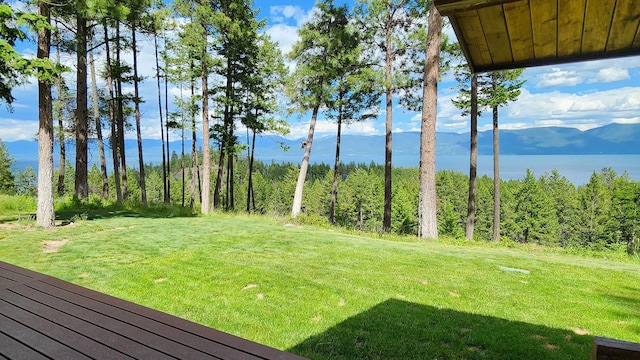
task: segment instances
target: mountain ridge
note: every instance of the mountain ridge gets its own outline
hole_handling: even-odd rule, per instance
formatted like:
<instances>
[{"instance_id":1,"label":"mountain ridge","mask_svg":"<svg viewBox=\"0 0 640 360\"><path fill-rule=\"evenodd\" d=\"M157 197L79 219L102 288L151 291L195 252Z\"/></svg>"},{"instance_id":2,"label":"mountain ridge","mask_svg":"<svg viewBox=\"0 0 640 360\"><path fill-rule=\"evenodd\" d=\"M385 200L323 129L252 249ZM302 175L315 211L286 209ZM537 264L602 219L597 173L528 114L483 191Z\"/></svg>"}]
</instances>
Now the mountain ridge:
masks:
<instances>
[{"instance_id":1,"label":"mountain ridge","mask_svg":"<svg viewBox=\"0 0 640 360\"><path fill-rule=\"evenodd\" d=\"M515 130L500 130L500 155L594 155L609 154L613 155L632 154L640 154L640 124L614 124L583 131L574 128L556 127L546 127ZM385 135L343 135L341 145L341 161L346 162L383 163ZM274 135L259 136L256 142L256 157L264 162L287 162L298 163L302 157L301 143L303 138L293 140ZM420 141L420 132L393 133L393 148L394 164L414 164L418 165ZM436 139L438 156L452 156L469 155L469 133L437 132ZM37 166L37 141L4 142L10 153L18 163L28 163L33 167ZM311 155L311 162L333 163L335 155L335 136L315 137ZM145 163L161 163L161 141L153 139L143 140ZM492 130L478 132L478 155L493 155ZM127 156L131 165L137 164L137 148L135 139L126 139ZM95 142L91 142L89 153L91 164L98 162L98 154ZM170 142L170 151L180 153L180 140ZM67 150L68 158L73 160L75 148L72 144ZM57 145L53 156L57 165ZM190 148L190 142L186 142L188 153ZM203 143L198 142L199 149ZM283 147L290 149L284 152Z\"/></svg>"}]
</instances>

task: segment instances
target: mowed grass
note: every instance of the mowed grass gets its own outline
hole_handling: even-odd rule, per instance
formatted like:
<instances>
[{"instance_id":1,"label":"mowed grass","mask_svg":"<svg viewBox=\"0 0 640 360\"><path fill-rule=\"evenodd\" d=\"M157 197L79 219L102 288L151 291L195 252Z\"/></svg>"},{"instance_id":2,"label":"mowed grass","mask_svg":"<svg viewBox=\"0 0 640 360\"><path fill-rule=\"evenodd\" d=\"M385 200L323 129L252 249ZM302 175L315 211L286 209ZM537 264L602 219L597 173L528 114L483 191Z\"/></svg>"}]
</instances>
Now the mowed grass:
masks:
<instances>
[{"instance_id":1,"label":"mowed grass","mask_svg":"<svg viewBox=\"0 0 640 360\"><path fill-rule=\"evenodd\" d=\"M34 229L28 221L0 223L0 259L166 312L261 343L315 359L588 359L593 335L640 342L640 264L535 250L474 246L459 246L407 238L402 241L354 235L306 226L297 227L259 216L214 215L203 217L176 217L160 218L132 212L86 213L83 220L51 230Z\"/></svg>"}]
</instances>

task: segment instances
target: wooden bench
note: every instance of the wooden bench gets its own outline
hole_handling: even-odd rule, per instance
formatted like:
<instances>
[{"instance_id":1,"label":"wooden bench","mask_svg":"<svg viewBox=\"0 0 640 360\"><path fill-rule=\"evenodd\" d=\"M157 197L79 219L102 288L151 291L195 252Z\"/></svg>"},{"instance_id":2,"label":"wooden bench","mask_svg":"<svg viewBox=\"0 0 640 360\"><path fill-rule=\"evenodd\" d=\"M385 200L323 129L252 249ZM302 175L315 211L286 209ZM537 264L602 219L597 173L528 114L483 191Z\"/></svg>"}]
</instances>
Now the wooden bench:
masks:
<instances>
[{"instance_id":1,"label":"wooden bench","mask_svg":"<svg viewBox=\"0 0 640 360\"><path fill-rule=\"evenodd\" d=\"M0 261L0 359L136 359L266 359L299 360L304 358L213 329L158 311L69 283L64 281Z\"/></svg>"},{"instance_id":2,"label":"wooden bench","mask_svg":"<svg viewBox=\"0 0 640 360\"><path fill-rule=\"evenodd\" d=\"M592 360L640 360L640 344L607 338L599 337L593 337L591 357Z\"/></svg>"}]
</instances>

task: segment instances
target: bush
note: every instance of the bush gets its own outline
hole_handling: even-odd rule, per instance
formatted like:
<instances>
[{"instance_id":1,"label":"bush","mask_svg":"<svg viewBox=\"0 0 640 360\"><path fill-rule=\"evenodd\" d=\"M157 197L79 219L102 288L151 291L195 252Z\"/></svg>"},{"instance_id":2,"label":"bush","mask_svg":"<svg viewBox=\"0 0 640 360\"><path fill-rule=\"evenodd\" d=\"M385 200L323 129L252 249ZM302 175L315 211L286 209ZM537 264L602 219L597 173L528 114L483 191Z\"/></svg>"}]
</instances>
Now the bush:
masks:
<instances>
[{"instance_id":1,"label":"bush","mask_svg":"<svg viewBox=\"0 0 640 360\"><path fill-rule=\"evenodd\" d=\"M9 215L14 216L18 213L35 213L37 205L37 200L34 196L14 195L8 195L0 194L0 216L7 216Z\"/></svg>"}]
</instances>

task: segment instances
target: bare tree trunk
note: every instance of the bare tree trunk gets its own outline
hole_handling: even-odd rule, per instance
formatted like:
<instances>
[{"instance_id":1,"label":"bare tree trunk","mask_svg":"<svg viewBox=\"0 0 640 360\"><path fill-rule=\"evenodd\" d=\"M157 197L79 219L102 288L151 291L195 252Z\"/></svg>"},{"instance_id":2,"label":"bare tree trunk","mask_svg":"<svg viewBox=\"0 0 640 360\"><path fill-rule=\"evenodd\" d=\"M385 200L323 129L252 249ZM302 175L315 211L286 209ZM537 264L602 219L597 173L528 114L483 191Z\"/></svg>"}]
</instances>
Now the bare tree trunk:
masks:
<instances>
[{"instance_id":1,"label":"bare tree trunk","mask_svg":"<svg viewBox=\"0 0 640 360\"><path fill-rule=\"evenodd\" d=\"M331 200L329 214L329 222L334 225L335 221L335 208L337 200L338 175L339 165L340 151L341 137L342 115L342 106L339 111L337 122L337 130L336 147L334 169L332 188L331 196Z\"/></svg>"},{"instance_id":2,"label":"bare tree trunk","mask_svg":"<svg viewBox=\"0 0 640 360\"><path fill-rule=\"evenodd\" d=\"M493 149L494 185L494 206L493 229L493 236L492 238L494 242L500 242L500 185L499 162L499 140L498 117L498 107L494 105L493 110Z\"/></svg>"},{"instance_id":3,"label":"bare tree trunk","mask_svg":"<svg viewBox=\"0 0 640 360\"><path fill-rule=\"evenodd\" d=\"M106 18L103 22L105 37L105 45L107 76L107 84L109 95L109 113L111 133L110 140L112 151L114 173L114 177L116 192L116 199L119 204L123 203L122 190L120 180L119 162L120 163L118 150L116 118L115 111L116 106L115 101L110 53L110 49L107 23Z\"/></svg>"},{"instance_id":4,"label":"bare tree trunk","mask_svg":"<svg viewBox=\"0 0 640 360\"><path fill-rule=\"evenodd\" d=\"M227 187L229 195L227 206L227 210L235 210L234 184L234 169L235 155L234 148L232 143L232 139L234 139L233 123L233 119L232 117L229 125L228 138L229 140L227 154L228 158L227 162L228 168L228 174ZM233 112L233 107L231 110L231 115Z\"/></svg>"},{"instance_id":5,"label":"bare tree trunk","mask_svg":"<svg viewBox=\"0 0 640 360\"><path fill-rule=\"evenodd\" d=\"M476 207L477 185L477 157L478 153L477 134L477 119L478 115L477 106L477 74L473 72L471 79L471 110L470 115L471 119L470 142L470 161L469 180L468 205L465 232L465 238L469 240L473 240L474 235Z\"/></svg>"},{"instance_id":6,"label":"bare tree trunk","mask_svg":"<svg viewBox=\"0 0 640 360\"><path fill-rule=\"evenodd\" d=\"M393 91L392 85L393 81L392 66L393 57L392 50L392 29L389 27L386 34L385 77L386 82L385 97L386 101L385 144L384 198L383 221L383 232L391 232L392 206L392 115L393 109L392 105Z\"/></svg>"},{"instance_id":7,"label":"bare tree trunk","mask_svg":"<svg viewBox=\"0 0 640 360\"><path fill-rule=\"evenodd\" d=\"M167 174L166 167L166 151L165 146L164 123L163 112L161 96L161 86L160 73L159 60L158 49L157 34L154 32L155 57L156 69L157 88L158 98L159 114L161 134L162 154L162 168L163 190L163 199L165 203L169 203L166 175Z\"/></svg>"},{"instance_id":8,"label":"bare tree trunk","mask_svg":"<svg viewBox=\"0 0 640 360\"><path fill-rule=\"evenodd\" d=\"M222 186L223 181L222 180L224 172L224 147L222 143L220 143L219 148L219 157L218 164L217 173L214 191L213 204L214 209L218 209L220 205L220 202Z\"/></svg>"},{"instance_id":9,"label":"bare tree trunk","mask_svg":"<svg viewBox=\"0 0 640 360\"><path fill-rule=\"evenodd\" d=\"M63 196L65 191L65 179L66 157L66 151L64 129L63 117L62 112L61 103L59 103L59 107L57 113L58 122L59 130L58 136L59 146L59 166L58 177L57 192L59 196ZM60 95L61 84L60 80L57 80L58 95ZM59 98L57 99L61 102Z\"/></svg>"},{"instance_id":10,"label":"bare tree trunk","mask_svg":"<svg viewBox=\"0 0 640 360\"><path fill-rule=\"evenodd\" d=\"M180 89L180 98L183 105L181 112L181 164L182 186L182 200L181 205L184 209L185 205L185 171L186 173L185 164L185 115L184 110L183 91L183 87L181 82Z\"/></svg>"},{"instance_id":11,"label":"bare tree trunk","mask_svg":"<svg viewBox=\"0 0 640 360\"><path fill-rule=\"evenodd\" d=\"M630 255L635 255L637 250L636 231L637 233L637 218L638 206L636 203L634 210L634 215L632 221L632 229L631 238L629 241L627 248L627 253Z\"/></svg>"},{"instance_id":12,"label":"bare tree trunk","mask_svg":"<svg viewBox=\"0 0 640 360\"><path fill-rule=\"evenodd\" d=\"M192 159L191 191L191 198L190 203L192 208L194 207L196 196L197 195L199 200L201 198L200 183L200 174L198 164L199 166L197 147L197 132L195 117L195 113L192 108L195 103L191 103L192 107L191 106L190 110L192 137L191 157ZM191 94L190 101L193 101L195 94L195 82L193 78L191 80ZM193 62L191 62L191 70L193 70ZM199 189L196 195L196 192L196 187Z\"/></svg>"},{"instance_id":13,"label":"bare tree trunk","mask_svg":"<svg viewBox=\"0 0 640 360\"><path fill-rule=\"evenodd\" d=\"M166 161L167 165L166 169L167 173L166 177L167 185L166 184L167 189L168 203L172 202L171 201L171 158L169 134L169 115L170 117L168 106L168 66L167 62L166 49L167 40L166 38L166 34L163 30L163 41L165 45L165 51L163 54L163 62L165 69L164 75L165 105L165 119L166 141L166 155L167 159Z\"/></svg>"},{"instance_id":14,"label":"bare tree trunk","mask_svg":"<svg viewBox=\"0 0 640 360\"><path fill-rule=\"evenodd\" d=\"M292 209L292 217L297 217L301 211L302 203L303 190L307 172L315 128L319 107L318 103L313 109L312 115L309 127L308 137L304 145L305 151L303 157L299 174L296 185Z\"/></svg>"},{"instance_id":15,"label":"bare tree trunk","mask_svg":"<svg viewBox=\"0 0 640 360\"><path fill-rule=\"evenodd\" d=\"M80 12L77 15L76 53L77 51L77 77L76 82L77 86L76 95L76 127L75 131L76 141L76 155L75 178L74 195L79 199L86 199L88 196L88 130L87 90L87 19Z\"/></svg>"},{"instance_id":16,"label":"bare tree trunk","mask_svg":"<svg viewBox=\"0 0 640 360\"><path fill-rule=\"evenodd\" d=\"M250 154L249 159L249 172L248 176L247 197L246 208L247 212L251 212L251 206L253 198L253 178L252 176L254 160L255 149L256 133L255 128L252 132L252 138ZM255 211L255 202L253 202L253 208Z\"/></svg>"},{"instance_id":17,"label":"bare tree trunk","mask_svg":"<svg viewBox=\"0 0 640 360\"><path fill-rule=\"evenodd\" d=\"M139 94L139 83L137 61L137 57L136 28L135 21L132 24L132 37L133 59L134 90L135 116L136 129L138 152L140 178L139 182L141 194L141 201L143 206L148 206L147 195L146 190L145 169L143 154L141 127L140 99Z\"/></svg>"},{"instance_id":18,"label":"bare tree trunk","mask_svg":"<svg viewBox=\"0 0 640 360\"><path fill-rule=\"evenodd\" d=\"M117 114L118 123L117 130L118 149L119 151L121 163L121 174L122 194L123 200L127 200L128 196L128 174L126 162L125 141L124 109L124 100L122 90L122 72L120 68L116 79ZM116 20L116 62L121 69L122 68L121 59L120 22Z\"/></svg>"},{"instance_id":19,"label":"bare tree trunk","mask_svg":"<svg viewBox=\"0 0 640 360\"><path fill-rule=\"evenodd\" d=\"M58 77L56 80L57 96L57 100L58 105L56 111L56 115L58 122L59 160L58 182L57 187L57 193L59 196L63 196L65 191L65 177L66 157L65 136L65 132L63 118L63 106L64 100L62 99L63 89L62 78ZM60 47L59 42L56 42L55 49L56 47L56 63L60 66Z\"/></svg>"},{"instance_id":20,"label":"bare tree trunk","mask_svg":"<svg viewBox=\"0 0 640 360\"><path fill-rule=\"evenodd\" d=\"M92 98L92 104L96 129L96 133L98 145L102 183L102 195L104 199L108 199L109 188L106 163L106 159L104 149L104 144L102 132L102 125L100 119L100 114L98 100L98 93L95 66L95 62L92 50L89 53L89 63L91 76ZM91 48L93 47L91 37L89 43Z\"/></svg>"},{"instance_id":21,"label":"bare tree trunk","mask_svg":"<svg viewBox=\"0 0 640 360\"><path fill-rule=\"evenodd\" d=\"M428 25L428 34L425 59L426 58L424 78L422 121L421 131L420 162L419 219L418 235L425 239L438 239L436 192L436 128L437 106L437 93L439 69L439 56L441 43L442 18L432 1L429 8Z\"/></svg>"},{"instance_id":22,"label":"bare tree trunk","mask_svg":"<svg viewBox=\"0 0 640 360\"><path fill-rule=\"evenodd\" d=\"M54 200L53 193L53 138L54 140L52 109L51 84L43 79L38 79L39 108L39 118L38 145L39 149L38 158L38 190L36 220L36 226L50 228L55 226ZM40 29L37 36L38 40L37 59L43 59L49 58L50 53L51 33L50 29ZM39 15L47 19L48 24L50 21L50 13L49 4L45 2L40 2L38 6L39 11Z\"/></svg>"},{"instance_id":23,"label":"bare tree trunk","mask_svg":"<svg viewBox=\"0 0 640 360\"><path fill-rule=\"evenodd\" d=\"M208 73L206 48L207 38L207 33L205 30L205 34L202 40L204 43L202 54L202 71L201 75L202 79L202 110L203 154L202 194L201 209L201 213L206 214L210 213L210 186L211 164L211 159L209 141L210 136L209 129L208 85Z\"/></svg>"}]
</instances>

